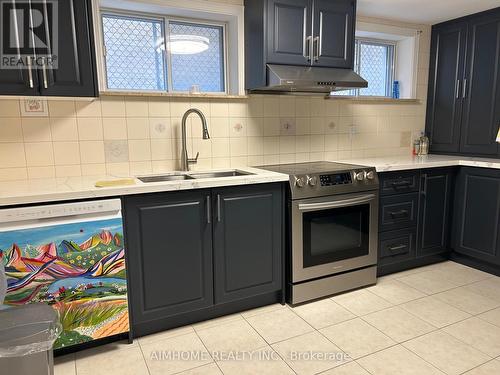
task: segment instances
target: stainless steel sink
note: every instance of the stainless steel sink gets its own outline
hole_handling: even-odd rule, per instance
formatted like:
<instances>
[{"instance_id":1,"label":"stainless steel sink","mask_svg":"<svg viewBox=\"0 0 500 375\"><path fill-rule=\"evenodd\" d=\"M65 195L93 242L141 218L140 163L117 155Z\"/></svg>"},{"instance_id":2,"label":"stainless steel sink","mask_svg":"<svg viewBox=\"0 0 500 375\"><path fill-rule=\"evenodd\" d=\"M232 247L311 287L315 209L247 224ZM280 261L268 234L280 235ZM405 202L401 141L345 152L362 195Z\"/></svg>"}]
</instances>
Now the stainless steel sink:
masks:
<instances>
[{"instance_id":1,"label":"stainless steel sink","mask_svg":"<svg viewBox=\"0 0 500 375\"><path fill-rule=\"evenodd\" d=\"M188 175L195 179L211 178L230 177L249 175L253 175L254 173L240 171L238 170L231 170L227 171L207 172L205 172L191 173Z\"/></svg>"},{"instance_id":2,"label":"stainless steel sink","mask_svg":"<svg viewBox=\"0 0 500 375\"><path fill-rule=\"evenodd\" d=\"M147 183L160 182L177 181L199 179L211 178L232 177L248 175L254 175L254 173L240 171L238 170L226 170L228 171L202 172L197 172L173 173L161 175L146 176L142 176L136 177L142 182Z\"/></svg>"},{"instance_id":3,"label":"stainless steel sink","mask_svg":"<svg viewBox=\"0 0 500 375\"><path fill-rule=\"evenodd\" d=\"M191 180L194 178L190 176L185 174L165 174L165 175L143 176L137 177L139 180L145 183L159 182L178 181L187 180Z\"/></svg>"}]
</instances>

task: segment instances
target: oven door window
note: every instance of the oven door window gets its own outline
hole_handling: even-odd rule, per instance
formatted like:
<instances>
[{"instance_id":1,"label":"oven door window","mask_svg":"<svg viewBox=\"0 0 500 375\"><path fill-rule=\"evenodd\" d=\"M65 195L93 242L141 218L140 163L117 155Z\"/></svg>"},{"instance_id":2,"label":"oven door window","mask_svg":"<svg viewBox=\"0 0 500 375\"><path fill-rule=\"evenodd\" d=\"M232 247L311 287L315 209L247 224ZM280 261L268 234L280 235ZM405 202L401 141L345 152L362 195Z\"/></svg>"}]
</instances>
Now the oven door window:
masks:
<instances>
[{"instance_id":1,"label":"oven door window","mask_svg":"<svg viewBox=\"0 0 500 375\"><path fill-rule=\"evenodd\" d=\"M310 267L362 256L368 255L369 251L369 226L370 204L361 205L309 212L303 213L303 267Z\"/></svg>"}]
</instances>

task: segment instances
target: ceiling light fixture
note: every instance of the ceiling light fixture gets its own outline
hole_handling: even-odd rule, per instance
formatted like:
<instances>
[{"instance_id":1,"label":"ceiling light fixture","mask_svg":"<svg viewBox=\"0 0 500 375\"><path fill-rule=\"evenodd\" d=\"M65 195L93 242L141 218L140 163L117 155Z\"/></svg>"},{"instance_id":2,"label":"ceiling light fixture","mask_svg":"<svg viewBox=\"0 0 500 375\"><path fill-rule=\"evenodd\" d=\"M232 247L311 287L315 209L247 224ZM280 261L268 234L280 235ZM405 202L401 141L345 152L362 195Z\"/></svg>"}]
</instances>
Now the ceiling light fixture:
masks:
<instances>
[{"instance_id":1,"label":"ceiling light fixture","mask_svg":"<svg viewBox=\"0 0 500 375\"><path fill-rule=\"evenodd\" d=\"M167 47L171 54L187 55L200 53L206 51L209 47L210 42L208 38L202 36L192 35L171 35L167 44Z\"/></svg>"}]
</instances>

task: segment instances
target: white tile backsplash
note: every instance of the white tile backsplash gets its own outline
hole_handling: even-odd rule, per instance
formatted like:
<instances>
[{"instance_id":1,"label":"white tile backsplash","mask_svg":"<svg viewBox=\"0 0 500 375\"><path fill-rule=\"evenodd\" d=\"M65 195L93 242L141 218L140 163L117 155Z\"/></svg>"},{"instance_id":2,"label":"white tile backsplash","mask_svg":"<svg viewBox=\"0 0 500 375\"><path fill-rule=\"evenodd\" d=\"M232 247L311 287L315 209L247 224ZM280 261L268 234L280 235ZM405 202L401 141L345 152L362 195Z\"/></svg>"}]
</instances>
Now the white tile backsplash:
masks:
<instances>
[{"instance_id":1,"label":"white tile backsplash","mask_svg":"<svg viewBox=\"0 0 500 375\"><path fill-rule=\"evenodd\" d=\"M430 27L422 26L418 72L417 97L420 103L374 103L340 99L326 100L318 96L252 95L244 99L221 99L150 97L104 96L95 100L48 100L49 117L21 117L19 100L0 98L0 180L78 175L101 175L106 173L121 175L165 172L179 167L181 148L181 118L188 108L200 108L207 118L211 140L201 140L201 124L196 115L191 115L187 121L188 148L189 156L193 157L200 151L200 158L196 169L223 168L252 165L380 156L409 155L411 138L424 129L430 49ZM221 2L241 3L241 0L230 0Z\"/></svg>"}]
</instances>

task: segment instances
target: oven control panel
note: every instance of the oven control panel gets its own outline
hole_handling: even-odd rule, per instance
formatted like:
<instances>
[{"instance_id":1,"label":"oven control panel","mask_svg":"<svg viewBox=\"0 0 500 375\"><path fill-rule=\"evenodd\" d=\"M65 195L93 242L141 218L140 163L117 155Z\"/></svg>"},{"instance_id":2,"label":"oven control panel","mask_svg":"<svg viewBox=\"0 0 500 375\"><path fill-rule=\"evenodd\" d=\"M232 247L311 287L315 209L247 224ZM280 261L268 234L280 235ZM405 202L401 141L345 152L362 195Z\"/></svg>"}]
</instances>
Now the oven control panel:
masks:
<instances>
[{"instance_id":1,"label":"oven control panel","mask_svg":"<svg viewBox=\"0 0 500 375\"><path fill-rule=\"evenodd\" d=\"M336 174L320 175L320 186L332 186L341 185L352 184L352 180L351 173L338 173Z\"/></svg>"}]
</instances>

